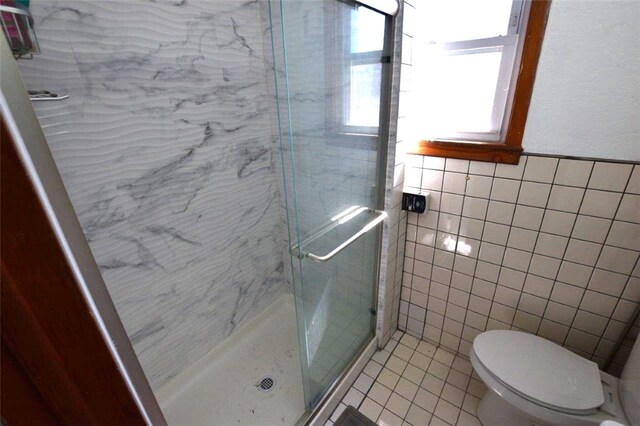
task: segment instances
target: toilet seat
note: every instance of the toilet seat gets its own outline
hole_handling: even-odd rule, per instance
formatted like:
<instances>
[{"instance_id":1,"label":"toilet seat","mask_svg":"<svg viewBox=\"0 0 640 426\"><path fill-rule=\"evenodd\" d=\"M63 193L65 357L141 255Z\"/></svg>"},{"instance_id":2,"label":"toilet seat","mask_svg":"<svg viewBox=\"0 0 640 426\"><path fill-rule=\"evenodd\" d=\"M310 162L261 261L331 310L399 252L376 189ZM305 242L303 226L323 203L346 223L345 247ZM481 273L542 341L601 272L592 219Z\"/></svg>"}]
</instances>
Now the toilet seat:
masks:
<instances>
[{"instance_id":1,"label":"toilet seat","mask_svg":"<svg viewBox=\"0 0 640 426\"><path fill-rule=\"evenodd\" d=\"M484 368L485 372L514 393L535 404L560 412L577 415L591 415L605 402L597 364L583 358L545 339L529 334L516 331L494 330L479 335L474 341L471 354Z\"/></svg>"}]
</instances>

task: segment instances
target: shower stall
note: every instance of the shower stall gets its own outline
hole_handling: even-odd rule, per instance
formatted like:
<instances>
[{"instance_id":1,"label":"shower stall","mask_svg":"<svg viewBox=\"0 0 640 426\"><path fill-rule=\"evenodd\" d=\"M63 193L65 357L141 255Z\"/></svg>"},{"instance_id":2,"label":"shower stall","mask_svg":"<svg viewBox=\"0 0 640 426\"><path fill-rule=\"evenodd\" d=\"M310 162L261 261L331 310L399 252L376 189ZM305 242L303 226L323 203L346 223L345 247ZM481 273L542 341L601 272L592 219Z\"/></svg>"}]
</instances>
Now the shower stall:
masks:
<instances>
[{"instance_id":1,"label":"shower stall","mask_svg":"<svg viewBox=\"0 0 640 426\"><path fill-rule=\"evenodd\" d=\"M148 383L132 383L138 391L151 390L169 424L291 424L307 422L322 408L326 409L360 356L376 347L379 283L388 181L391 87L394 58L394 17L400 5L394 0L276 0L252 2L225 1L53 0L29 5L41 54L17 61L27 90L58 93L55 101L32 104L90 250Z\"/></svg>"}]
</instances>

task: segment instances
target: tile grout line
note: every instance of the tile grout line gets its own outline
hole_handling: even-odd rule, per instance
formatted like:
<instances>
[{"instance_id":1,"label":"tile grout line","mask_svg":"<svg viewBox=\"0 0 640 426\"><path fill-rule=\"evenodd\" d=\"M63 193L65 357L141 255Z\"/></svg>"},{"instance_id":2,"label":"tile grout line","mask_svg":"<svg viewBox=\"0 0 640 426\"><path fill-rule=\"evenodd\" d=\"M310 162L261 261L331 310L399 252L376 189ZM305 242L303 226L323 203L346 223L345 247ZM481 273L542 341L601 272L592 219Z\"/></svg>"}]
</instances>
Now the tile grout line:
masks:
<instances>
[{"instance_id":1,"label":"tile grout line","mask_svg":"<svg viewBox=\"0 0 640 426\"><path fill-rule=\"evenodd\" d=\"M582 303L587 292L592 279L596 270L596 267L604 249L606 241L608 238L610 233L613 226L614 221L613 218L610 224L606 235L602 244L599 249L598 254L595 260L594 265L592 270L584 292L581 296L570 324L572 324L568 326L568 331L563 341L562 346L567 346L567 341L571 333L571 330L574 329L582 332L583 331L573 327L576 318L579 311L579 307ZM593 176L593 173L596 167L595 162L585 188L585 192L584 196L583 201L580 208L581 209L584 202L584 198L586 198L589 185ZM593 350L589 355L590 360L594 355L602 335L601 335ZM614 219L620 207L622 200L622 196L619 201L613 214ZM624 188L626 189L630 180L633 169L632 168ZM572 231L572 235L575 230L575 223ZM588 353L584 350L580 349L581 352ZM621 297L617 297L618 299ZM566 251L565 254L566 257ZM564 255L563 258L564 261Z\"/></svg>"}]
</instances>

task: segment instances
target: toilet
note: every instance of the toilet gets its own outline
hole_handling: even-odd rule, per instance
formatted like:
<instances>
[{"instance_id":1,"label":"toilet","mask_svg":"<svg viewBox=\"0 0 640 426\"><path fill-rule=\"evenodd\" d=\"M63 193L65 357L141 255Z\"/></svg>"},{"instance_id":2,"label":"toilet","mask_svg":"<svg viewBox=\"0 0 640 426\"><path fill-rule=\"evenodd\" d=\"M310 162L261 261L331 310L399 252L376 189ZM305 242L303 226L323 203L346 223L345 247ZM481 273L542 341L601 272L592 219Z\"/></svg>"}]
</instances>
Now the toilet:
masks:
<instances>
[{"instance_id":1,"label":"toilet","mask_svg":"<svg viewBox=\"0 0 640 426\"><path fill-rule=\"evenodd\" d=\"M495 330L482 333L475 338L470 355L472 366L489 389L478 405L478 417L484 426L508 426L599 425L607 421L630 426L640 426L640 338L636 341L620 379L599 370L596 364L544 338L523 332L508 330Z\"/></svg>"}]
</instances>

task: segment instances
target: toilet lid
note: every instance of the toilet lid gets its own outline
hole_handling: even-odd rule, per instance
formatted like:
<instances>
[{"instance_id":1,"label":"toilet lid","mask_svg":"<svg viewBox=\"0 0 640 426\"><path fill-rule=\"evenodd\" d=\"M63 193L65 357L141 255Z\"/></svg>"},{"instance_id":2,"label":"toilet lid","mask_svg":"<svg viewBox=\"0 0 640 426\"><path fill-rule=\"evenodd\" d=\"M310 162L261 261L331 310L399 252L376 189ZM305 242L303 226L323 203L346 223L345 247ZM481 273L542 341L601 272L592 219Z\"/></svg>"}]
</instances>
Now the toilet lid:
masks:
<instances>
[{"instance_id":1,"label":"toilet lid","mask_svg":"<svg viewBox=\"0 0 640 426\"><path fill-rule=\"evenodd\" d=\"M477 358L495 378L517 393L533 402L560 411L578 414L583 411L591 411L605 403L597 364L579 356L546 339L531 334L515 331L495 330L482 333L473 341L473 350Z\"/></svg>"}]
</instances>

